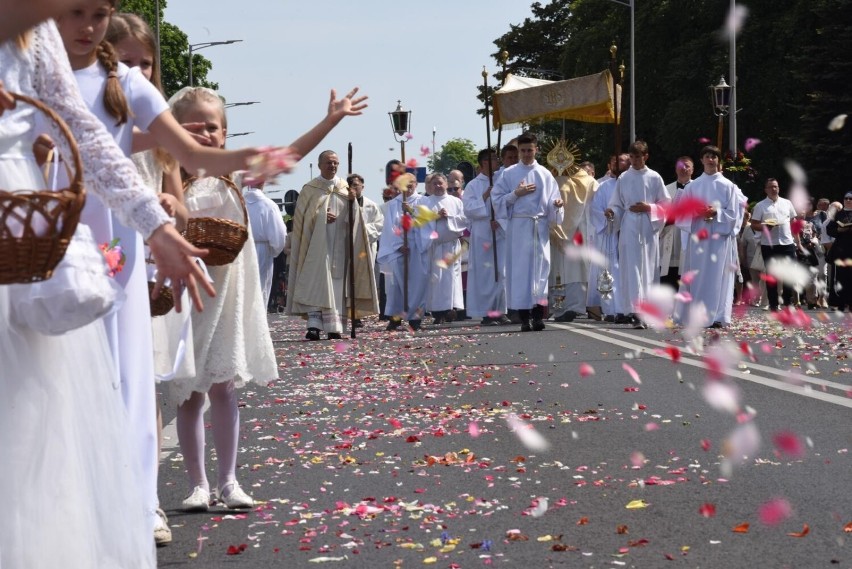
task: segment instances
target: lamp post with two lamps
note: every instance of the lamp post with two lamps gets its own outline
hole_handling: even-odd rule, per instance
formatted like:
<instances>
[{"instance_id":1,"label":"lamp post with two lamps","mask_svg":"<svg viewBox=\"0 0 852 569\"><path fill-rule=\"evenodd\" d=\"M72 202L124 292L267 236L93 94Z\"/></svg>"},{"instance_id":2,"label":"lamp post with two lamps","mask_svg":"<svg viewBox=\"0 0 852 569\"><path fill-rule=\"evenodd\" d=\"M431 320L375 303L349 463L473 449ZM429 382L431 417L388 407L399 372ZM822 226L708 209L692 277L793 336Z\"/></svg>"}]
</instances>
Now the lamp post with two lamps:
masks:
<instances>
[{"instance_id":1,"label":"lamp post with two lamps","mask_svg":"<svg viewBox=\"0 0 852 569\"><path fill-rule=\"evenodd\" d=\"M402 110L400 99L398 103L396 110L388 113L390 118L393 133L396 141L400 144L401 150L401 162L405 164L405 144L406 140L405 135L410 131L411 117L411 111Z\"/></svg>"},{"instance_id":2,"label":"lamp post with two lamps","mask_svg":"<svg viewBox=\"0 0 852 569\"><path fill-rule=\"evenodd\" d=\"M636 115L635 106L635 17L635 6L636 0L610 0L610 1L630 8L631 25L630 40L630 143L636 141L636 126L635 119Z\"/></svg>"},{"instance_id":3,"label":"lamp post with two lamps","mask_svg":"<svg viewBox=\"0 0 852 569\"><path fill-rule=\"evenodd\" d=\"M205 42L193 44L189 44L189 53L188 57L189 63L189 85L190 87L194 86L193 79L193 52L210 47L220 45L227 45L244 41L242 40L227 40L223 41Z\"/></svg>"},{"instance_id":4,"label":"lamp post with two lamps","mask_svg":"<svg viewBox=\"0 0 852 569\"><path fill-rule=\"evenodd\" d=\"M732 87L728 85L723 75L717 85L709 87L711 99L714 115L718 117L717 142L717 146L721 151L723 148L723 125L724 117L728 115L730 111L731 95Z\"/></svg>"}]
</instances>

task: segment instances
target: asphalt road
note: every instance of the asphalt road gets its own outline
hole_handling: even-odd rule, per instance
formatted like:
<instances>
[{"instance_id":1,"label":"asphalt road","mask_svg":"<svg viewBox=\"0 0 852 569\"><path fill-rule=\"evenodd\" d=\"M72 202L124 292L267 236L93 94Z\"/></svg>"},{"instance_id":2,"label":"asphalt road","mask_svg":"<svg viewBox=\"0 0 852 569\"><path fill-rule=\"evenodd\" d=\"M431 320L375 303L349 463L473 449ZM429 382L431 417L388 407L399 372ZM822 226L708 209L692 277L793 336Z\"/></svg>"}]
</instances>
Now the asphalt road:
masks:
<instances>
[{"instance_id":1,"label":"asphalt road","mask_svg":"<svg viewBox=\"0 0 852 569\"><path fill-rule=\"evenodd\" d=\"M851 327L823 313L811 313L810 329L790 329L768 321L766 312L753 310L722 334L704 332L700 354L693 354L676 331L637 330L580 319L570 324L549 324L544 332L520 333L517 326L480 328L472 321L425 327L420 333L386 333L378 321L369 321L356 340L306 342L301 320L269 316L282 378L269 386L250 385L240 392L242 426L238 478L259 503L253 511L238 512L215 507L203 514L183 514L178 507L188 488L173 426L174 411L164 407L167 437L161 469L160 499L170 518L175 541L158 552L161 567L423 567L563 567L852 568L852 370L847 359L852 340ZM215 461L210 460L207 472L215 481ZM533 430L541 440L526 442ZM508 424L512 413L520 424Z\"/></svg>"}]
</instances>

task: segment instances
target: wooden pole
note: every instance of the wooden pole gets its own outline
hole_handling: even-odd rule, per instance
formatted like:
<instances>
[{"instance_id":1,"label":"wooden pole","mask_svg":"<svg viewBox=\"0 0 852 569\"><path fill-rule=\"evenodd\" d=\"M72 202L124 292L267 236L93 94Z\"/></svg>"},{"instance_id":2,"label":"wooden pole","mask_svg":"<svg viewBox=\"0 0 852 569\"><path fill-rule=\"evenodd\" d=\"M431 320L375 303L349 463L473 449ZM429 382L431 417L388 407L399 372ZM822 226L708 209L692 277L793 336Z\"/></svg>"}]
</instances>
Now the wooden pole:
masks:
<instances>
[{"instance_id":1,"label":"wooden pole","mask_svg":"<svg viewBox=\"0 0 852 569\"><path fill-rule=\"evenodd\" d=\"M488 74L484 66L482 74L484 85L485 115L487 148L489 149L488 161L489 192L493 192L493 171L490 153L491 149L489 102L488 93L488 84L487 80ZM492 247L495 282L499 282L499 270L496 236L496 229L494 228L495 216L493 201L489 193L490 209L490 221L492 240Z\"/></svg>"},{"instance_id":2,"label":"wooden pole","mask_svg":"<svg viewBox=\"0 0 852 569\"><path fill-rule=\"evenodd\" d=\"M349 287L350 319L350 338L354 339L356 337L355 324L355 275L354 264L355 260L354 249L354 234L355 230L354 215L354 199L349 195L348 208L349 229L348 240L348 251L349 261L348 265ZM353 169L353 147L351 141L348 145L348 174L352 175Z\"/></svg>"},{"instance_id":3,"label":"wooden pole","mask_svg":"<svg viewBox=\"0 0 852 569\"><path fill-rule=\"evenodd\" d=\"M509 55L507 51L503 50L500 54L500 58L502 66L502 81L505 85L506 73L506 65ZM498 128L497 141L496 151L499 159L502 154L501 142L502 128L502 120L501 124ZM487 92L483 95L485 95L487 102ZM490 149L490 142L488 145Z\"/></svg>"}]
</instances>

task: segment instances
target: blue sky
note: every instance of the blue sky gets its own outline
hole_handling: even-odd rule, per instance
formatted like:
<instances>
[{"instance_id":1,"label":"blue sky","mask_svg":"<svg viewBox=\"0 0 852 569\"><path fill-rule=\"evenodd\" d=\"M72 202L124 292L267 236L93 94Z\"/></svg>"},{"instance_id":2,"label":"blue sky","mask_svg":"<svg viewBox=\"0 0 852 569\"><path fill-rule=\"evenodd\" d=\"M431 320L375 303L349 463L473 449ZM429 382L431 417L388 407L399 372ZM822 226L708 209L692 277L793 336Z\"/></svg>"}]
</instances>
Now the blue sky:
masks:
<instances>
[{"instance_id":1,"label":"blue sky","mask_svg":"<svg viewBox=\"0 0 852 569\"><path fill-rule=\"evenodd\" d=\"M412 113L412 139L406 146L406 155L425 166L426 158L419 153L423 144L431 150L433 126L437 150L450 138L469 138L479 147L485 147L485 122L475 113L480 104L476 97L483 64L493 73L497 65L488 55L497 49L492 42L531 14L528 0L434 0L427 2L364 0L323 0L305 1L280 0L170 0L164 19L180 27L188 35L190 43L242 39L242 43L211 47L200 52L214 63L209 78L219 83L221 93L229 102L260 101L259 105L229 108L229 132L251 132L255 134L228 139L231 147L287 144L316 123L325 113L330 88L335 87L341 95L356 84L371 99L364 116L346 118L292 174L280 177L280 189L300 188L311 176L310 163L316 176L316 154L329 147L341 155L341 172L345 175L347 142L354 145L354 170L366 178L366 194L379 202L384 179L384 166L388 160L399 157L399 145L394 141L387 112L395 110L398 98Z\"/></svg>"}]
</instances>

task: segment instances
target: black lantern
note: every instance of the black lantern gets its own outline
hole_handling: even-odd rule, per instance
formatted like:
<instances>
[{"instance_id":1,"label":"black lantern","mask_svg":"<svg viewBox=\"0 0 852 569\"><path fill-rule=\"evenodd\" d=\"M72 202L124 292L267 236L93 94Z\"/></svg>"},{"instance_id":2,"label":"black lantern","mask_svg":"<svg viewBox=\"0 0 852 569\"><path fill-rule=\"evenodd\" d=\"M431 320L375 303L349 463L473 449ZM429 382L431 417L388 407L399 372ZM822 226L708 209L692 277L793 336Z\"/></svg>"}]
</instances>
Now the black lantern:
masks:
<instances>
[{"instance_id":1,"label":"black lantern","mask_svg":"<svg viewBox=\"0 0 852 569\"><path fill-rule=\"evenodd\" d=\"M388 113L390 118L391 124L395 139L401 146L401 159L404 164L405 161L405 144L406 140L405 135L410 131L411 119L411 111L402 110L401 101L398 100L398 104L396 110Z\"/></svg>"},{"instance_id":2,"label":"black lantern","mask_svg":"<svg viewBox=\"0 0 852 569\"><path fill-rule=\"evenodd\" d=\"M713 106L714 114L717 116L726 116L729 112L731 96L731 86L727 84L724 75L716 86L710 86L711 102Z\"/></svg>"}]
</instances>

